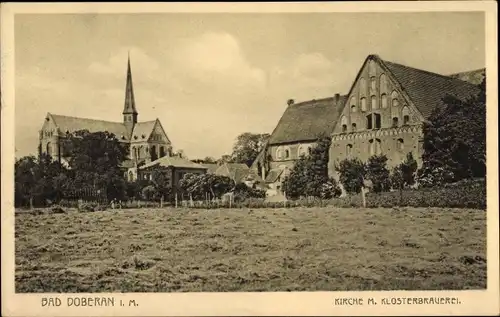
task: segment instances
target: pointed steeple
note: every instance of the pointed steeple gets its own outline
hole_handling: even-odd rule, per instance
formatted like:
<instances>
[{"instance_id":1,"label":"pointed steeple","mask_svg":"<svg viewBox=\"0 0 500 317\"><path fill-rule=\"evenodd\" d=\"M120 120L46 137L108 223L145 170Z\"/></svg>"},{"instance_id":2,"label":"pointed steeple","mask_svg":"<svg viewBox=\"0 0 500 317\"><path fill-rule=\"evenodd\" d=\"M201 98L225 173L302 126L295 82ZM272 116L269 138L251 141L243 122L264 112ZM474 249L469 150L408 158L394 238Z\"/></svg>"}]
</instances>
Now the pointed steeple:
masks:
<instances>
[{"instance_id":1,"label":"pointed steeple","mask_svg":"<svg viewBox=\"0 0 500 317\"><path fill-rule=\"evenodd\" d=\"M125 101L123 114L137 114L137 111L135 106L135 102L133 88L131 69L130 62L130 54L128 57L127 71L126 86L126 88Z\"/></svg>"},{"instance_id":2,"label":"pointed steeple","mask_svg":"<svg viewBox=\"0 0 500 317\"><path fill-rule=\"evenodd\" d=\"M125 98L123 114L123 121L130 136L132 132L134 127L137 122L138 113L136 109L133 89L132 76L130 62L130 54L128 57L127 69L127 73L125 93Z\"/></svg>"}]
</instances>

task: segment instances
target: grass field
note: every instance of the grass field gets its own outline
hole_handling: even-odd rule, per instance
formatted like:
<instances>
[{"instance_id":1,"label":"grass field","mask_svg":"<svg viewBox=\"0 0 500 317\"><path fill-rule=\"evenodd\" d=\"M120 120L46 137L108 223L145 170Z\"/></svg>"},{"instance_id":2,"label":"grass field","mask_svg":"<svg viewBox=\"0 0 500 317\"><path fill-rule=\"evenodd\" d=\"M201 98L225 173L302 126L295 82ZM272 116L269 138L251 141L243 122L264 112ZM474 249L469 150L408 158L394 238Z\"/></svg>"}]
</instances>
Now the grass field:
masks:
<instances>
[{"instance_id":1,"label":"grass field","mask_svg":"<svg viewBox=\"0 0 500 317\"><path fill-rule=\"evenodd\" d=\"M298 209L226 209L222 210L152 209L109 211L91 213L37 214L16 213L15 231L16 251L16 292L169 292L232 291L399 290L486 289L486 212L481 210L416 208L342 209L332 208Z\"/></svg>"}]
</instances>

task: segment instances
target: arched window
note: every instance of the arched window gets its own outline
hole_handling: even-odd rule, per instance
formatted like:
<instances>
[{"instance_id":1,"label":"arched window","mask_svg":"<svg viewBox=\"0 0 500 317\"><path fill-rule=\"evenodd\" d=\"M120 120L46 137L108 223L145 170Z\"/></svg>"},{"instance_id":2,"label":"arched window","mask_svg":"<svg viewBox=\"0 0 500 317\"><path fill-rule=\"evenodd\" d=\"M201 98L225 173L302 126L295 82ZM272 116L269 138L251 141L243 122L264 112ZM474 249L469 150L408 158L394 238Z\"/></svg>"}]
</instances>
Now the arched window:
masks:
<instances>
[{"instance_id":1,"label":"arched window","mask_svg":"<svg viewBox=\"0 0 500 317\"><path fill-rule=\"evenodd\" d=\"M351 104L351 112L356 112L357 109L356 104L356 99L353 95L353 97L351 97L350 106Z\"/></svg>"},{"instance_id":2,"label":"arched window","mask_svg":"<svg viewBox=\"0 0 500 317\"><path fill-rule=\"evenodd\" d=\"M50 142L48 142L46 146L46 154L50 156L52 155L52 143Z\"/></svg>"},{"instance_id":3,"label":"arched window","mask_svg":"<svg viewBox=\"0 0 500 317\"><path fill-rule=\"evenodd\" d=\"M380 129L381 127L381 115L378 113L374 113L376 114L373 114L374 125L374 129Z\"/></svg>"},{"instance_id":4,"label":"arched window","mask_svg":"<svg viewBox=\"0 0 500 317\"><path fill-rule=\"evenodd\" d=\"M366 79L362 77L361 79L360 77L360 83L359 90L360 88L360 93L362 96L366 94Z\"/></svg>"},{"instance_id":5,"label":"arched window","mask_svg":"<svg viewBox=\"0 0 500 317\"><path fill-rule=\"evenodd\" d=\"M300 145L298 148L298 157L305 156L306 156L308 152L307 148L308 147L304 145Z\"/></svg>"},{"instance_id":6,"label":"arched window","mask_svg":"<svg viewBox=\"0 0 500 317\"><path fill-rule=\"evenodd\" d=\"M289 148L285 148L284 153L285 159L289 159L290 157L290 150Z\"/></svg>"},{"instance_id":7,"label":"arched window","mask_svg":"<svg viewBox=\"0 0 500 317\"><path fill-rule=\"evenodd\" d=\"M393 108L394 107L398 107L399 105L399 98L398 100L399 96L398 93L395 91L393 91L391 95L391 100Z\"/></svg>"},{"instance_id":8,"label":"arched window","mask_svg":"<svg viewBox=\"0 0 500 317\"><path fill-rule=\"evenodd\" d=\"M403 124L404 125L405 125L409 124L410 118L409 112L409 108L405 105L402 110Z\"/></svg>"},{"instance_id":9,"label":"arched window","mask_svg":"<svg viewBox=\"0 0 500 317\"><path fill-rule=\"evenodd\" d=\"M380 89L379 89L381 93L385 93L387 90L387 76L385 74L381 74L380 76L379 83Z\"/></svg>"},{"instance_id":10,"label":"arched window","mask_svg":"<svg viewBox=\"0 0 500 317\"><path fill-rule=\"evenodd\" d=\"M352 123L351 125L353 133L354 132L357 130L357 127L356 123Z\"/></svg>"},{"instance_id":11,"label":"arched window","mask_svg":"<svg viewBox=\"0 0 500 317\"><path fill-rule=\"evenodd\" d=\"M403 151L404 149L404 140L401 138L397 140L397 146L399 151Z\"/></svg>"},{"instance_id":12,"label":"arched window","mask_svg":"<svg viewBox=\"0 0 500 317\"><path fill-rule=\"evenodd\" d=\"M353 145L351 144L347 144L346 147L346 154L347 156L351 156L352 152Z\"/></svg>"},{"instance_id":13,"label":"arched window","mask_svg":"<svg viewBox=\"0 0 500 317\"><path fill-rule=\"evenodd\" d=\"M371 93L375 93L376 91L376 77L374 76L373 75L370 79L370 89Z\"/></svg>"},{"instance_id":14,"label":"arched window","mask_svg":"<svg viewBox=\"0 0 500 317\"><path fill-rule=\"evenodd\" d=\"M165 148L162 146L160 146L159 150L160 148L160 152L159 156L161 157L164 157L165 155Z\"/></svg>"},{"instance_id":15,"label":"arched window","mask_svg":"<svg viewBox=\"0 0 500 317\"><path fill-rule=\"evenodd\" d=\"M388 104L387 103L387 96L386 94L382 94L381 97L381 106L383 109L387 108Z\"/></svg>"},{"instance_id":16,"label":"arched window","mask_svg":"<svg viewBox=\"0 0 500 317\"><path fill-rule=\"evenodd\" d=\"M342 132L347 132L347 120L346 116L342 116L341 120Z\"/></svg>"},{"instance_id":17,"label":"arched window","mask_svg":"<svg viewBox=\"0 0 500 317\"><path fill-rule=\"evenodd\" d=\"M366 129L371 130L373 127L372 115L371 114L367 116L366 117Z\"/></svg>"},{"instance_id":18,"label":"arched window","mask_svg":"<svg viewBox=\"0 0 500 317\"><path fill-rule=\"evenodd\" d=\"M375 153L376 155L380 155L381 153L381 141L380 139L376 139L375 142Z\"/></svg>"},{"instance_id":19,"label":"arched window","mask_svg":"<svg viewBox=\"0 0 500 317\"><path fill-rule=\"evenodd\" d=\"M156 147L154 144L151 148L150 152L151 156L151 160L154 161L158 158L158 154L156 148Z\"/></svg>"},{"instance_id":20,"label":"arched window","mask_svg":"<svg viewBox=\"0 0 500 317\"><path fill-rule=\"evenodd\" d=\"M282 147L278 147L278 148L276 152L276 156L277 160L282 160L284 155L283 149Z\"/></svg>"},{"instance_id":21,"label":"arched window","mask_svg":"<svg viewBox=\"0 0 500 317\"><path fill-rule=\"evenodd\" d=\"M377 99L375 95L371 96L371 108L372 110L377 109L378 109Z\"/></svg>"},{"instance_id":22,"label":"arched window","mask_svg":"<svg viewBox=\"0 0 500 317\"><path fill-rule=\"evenodd\" d=\"M137 159L141 159L143 150L143 146L139 146L137 149Z\"/></svg>"},{"instance_id":23,"label":"arched window","mask_svg":"<svg viewBox=\"0 0 500 317\"><path fill-rule=\"evenodd\" d=\"M366 112L367 110L366 98L364 97L360 99L361 105L361 111Z\"/></svg>"}]
</instances>

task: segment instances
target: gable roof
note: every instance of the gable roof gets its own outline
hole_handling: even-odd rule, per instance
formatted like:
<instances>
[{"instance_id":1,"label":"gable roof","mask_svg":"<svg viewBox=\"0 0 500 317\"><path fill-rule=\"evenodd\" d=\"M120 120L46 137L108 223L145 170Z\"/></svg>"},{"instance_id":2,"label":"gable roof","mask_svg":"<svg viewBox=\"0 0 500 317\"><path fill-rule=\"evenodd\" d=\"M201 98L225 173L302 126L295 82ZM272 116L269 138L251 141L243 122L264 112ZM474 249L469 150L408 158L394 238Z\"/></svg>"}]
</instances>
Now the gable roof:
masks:
<instances>
[{"instance_id":1,"label":"gable roof","mask_svg":"<svg viewBox=\"0 0 500 317\"><path fill-rule=\"evenodd\" d=\"M193 162L187 159L177 156L165 156L146 164L140 167L139 169L146 169L154 166L173 167L179 168L198 169L202 169L206 170L207 168L199 164Z\"/></svg>"},{"instance_id":2,"label":"gable roof","mask_svg":"<svg viewBox=\"0 0 500 317\"><path fill-rule=\"evenodd\" d=\"M325 134L329 135L332 131L339 116L342 111L347 96L336 95L335 97L324 98L316 100L312 100L289 105L279 121L268 142L269 145L305 141L315 141L320 134Z\"/></svg>"},{"instance_id":3,"label":"gable roof","mask_svg":"<svg viewBox=\"0 0 500 317\"><path fill-rule=\"evenodd\" d=\"M220 166L216 163L202 163L201 165L207 168L207 172L211 174L215 174L216 171L219 167Z\"/></svg>"},{"instance_id":4,"label":"gable roof","mask_svg":"<svg viewBox=\"0 0 500 317\"><path fill-rule=\"evenodd\" d=\"M279 177L283 172L283 171L284 170L278 168L270 170L266 177L265 182L268 183L273 183L277 181Z\"/></svg>"},{"instance_id":5,"label":"gable roof","mask_svg":"<svg viewBox=\"0 0 500 317\"><path fill-rule=\"evenodd\" d=\"M230 178L236 182L234 183L239 183L243 181L243 179L249 175L250 173L250 169L246 164L240 163L225 163L220 166L219 166L215 172L216 175L225 176Z\"/></svg>"},{"instance_id":6,"label":"gable roof","mask_svg":"<svg viewBox=\"0 0 500 317\"><path fill-rule=\"evenodd\" d=\"M69 132L71 133L80 130L87 130L92 133L95 132L101 132L106 131L115 135L118 140L123 140L122 135L127 141L128 135L126 129L123 123L92 119L75 117L59 115L49 113L47 118L51 118L62 134Z\"/></svg>"},{"instance_id":7,"label":"gable roof","mask_svg":"<svg viewBox=\"0 0 500 317\"><path fill-rule=\"evenodd\" d=\"M479 85L485 77L486 75L486 71L485 67L480 69L474 70L448 75L450 77L462 80L462 81L466 81L470 83L475 85Z\"/></svg>"},{"instance_id":8,"label":"gable roof","mask_svg":"<svg viewBox=\"0 0 500 317\"><path fill-rule=\"evenodd\" d=\"M137 122L134 126L133 133L132 131L131 141L137 140L141 140L143 141L148 140L155 126L156 120L152 120L154 121Z\"/></svg>"},{"instance_id":9,"label":"gable roof","mask_svg":"<svg viewBox=\"0 0 500 317\"><path fill-rule=\"evenodd\" d=\"M401 86L402 90L405 92L424 118L428 118L429 116L436 107L443 104L442 99L449 94L463 100L475 95L479 92L479 87L462 80L419 69L414 68L380 59L377 55L371 55L371 57L379 60L382 66L389 70L390 74Z\"/></svg>"}]
</instances>

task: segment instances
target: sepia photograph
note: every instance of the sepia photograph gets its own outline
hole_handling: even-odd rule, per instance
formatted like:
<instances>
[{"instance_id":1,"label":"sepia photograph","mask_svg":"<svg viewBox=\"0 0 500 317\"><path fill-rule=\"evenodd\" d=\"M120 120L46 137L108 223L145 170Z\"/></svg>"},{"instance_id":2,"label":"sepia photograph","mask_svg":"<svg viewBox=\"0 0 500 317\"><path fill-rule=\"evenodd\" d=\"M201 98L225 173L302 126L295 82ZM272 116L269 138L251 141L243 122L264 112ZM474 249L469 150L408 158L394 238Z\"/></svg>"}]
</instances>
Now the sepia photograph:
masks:
<instances>
[{"instance_id":1,"label":"sepia photograph","mask_svg":"<svg viewBox=\"0 0 500 317\"><path fill-rule=\"evenodd\" d=\"M364 306L389 306L406 305L414 311L423 306L460 307L465 297L424 293L432 291L498 292L498 253L498 197L487 196L498 192L497 169L496 121L487 106L497 107L496 56L488 55L487 13L483 10L404 11L376 10L369 12L336 11L252 12L197 11L163 12L31 12L11 14L9 61L13 61L8 80L2 70L2 229L8 227L3 214L11 213L9 235L12 240L12 295L36 295L39 315L46 306L70 308L123 306L122 300L112 294L156 293L215 294L330 292L330 306ZM418 291L420 295L360 298L348 292ZM5 97L6 78L11 88L9 103ZM125 305L141 305L132 296ZM4 135L9 133L12 143L7 146ZM83 309L70 315L90 314ZM486 140L494 136L493 149ZM8 107L13 117L4 116Z\"/></svg>"}]
</instances>

